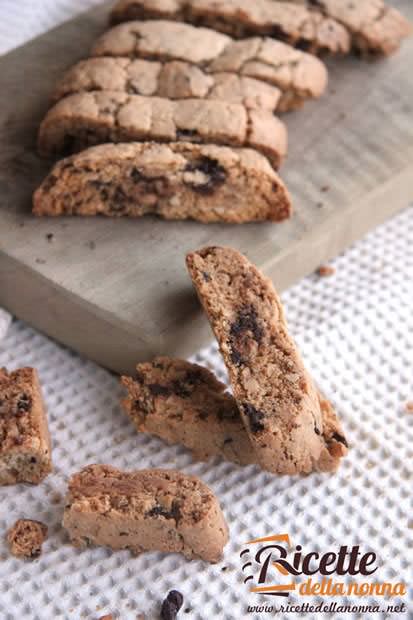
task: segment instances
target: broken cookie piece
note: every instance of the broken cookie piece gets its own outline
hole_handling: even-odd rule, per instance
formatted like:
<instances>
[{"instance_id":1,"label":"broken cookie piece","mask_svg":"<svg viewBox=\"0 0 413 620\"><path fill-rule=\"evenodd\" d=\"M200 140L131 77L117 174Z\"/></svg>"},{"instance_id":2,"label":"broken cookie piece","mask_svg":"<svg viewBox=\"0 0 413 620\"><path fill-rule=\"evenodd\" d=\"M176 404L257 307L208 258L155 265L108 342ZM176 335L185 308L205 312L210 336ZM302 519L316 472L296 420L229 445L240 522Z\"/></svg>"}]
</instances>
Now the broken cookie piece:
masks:
<instances>
[{"instance_id":1,"label":"broken cookie piece","mask_svg":"<svg viewBox=\"0 0 413 620\"><path fill-rule=\"evenodd\" d=\"M309 473L316 468L325 445L323 437L323 418L317 390L303 363L298 350L288 332L281 302L271 282L260 273L258 269L236 250L220 247L209 247L187 255L187 264L193 283L213 329L226 365L236 401L259 463L261 467L274 473L288 474Z\"/></svg>"},{"instance_id":2,"label":"broken cookie piece","mask_svg":"<svg viewBox=\"0 0 413 620\"><path fill-rule=\"evenodd\" d=\"M217 456L240 465L258 464L259 462L241 418L235 399L208 369L186 361L164 357L157 357L150 363L138 364L135 378L123 377L122 382L128 390L128 397L121 403L139 431L153 434L169 444L180 444L192 451L193 459L203 461ZM342 457L347 454L347 443L336 413L330 403L319 395L322 417L322 431L323 446L319 460L314 465L314 471L333 472L338 468Z\"/></svg>"},{"instance_id":3,"label":"broken cookie piece","mask_svg":"<svg viewBox=\"0 0 413 620\"><path fill-rule=\"evenodd\" d=\"M221 559L224 547L228 540L228 529L217 499L209 488L196 477L186 475L174 470L146 470L131 472L123 472L107 465L90 465L71 477L63 521L63 525L68 531L71 541L75 546L84 547L90 544L106 546L115 550L129 549L136 554L152 550L182 553L189 559L200 558L208 562L215 563Z\"/></svg>"},{"instance_id":4,"label":"broken cookie piece","mask_svg":"<svg viewBox=\"0 0 413 620\"><path fill-rule=\"evenodd\" d=\"M39 483L52 470L51 457L51 445L44 403L36 370L32 368L23 368L9 373L4 367L0 372L0 485L15 484L21 482Z\"/></svg>"},{"instance_id":5,"label":"broken cookie piece","mask_svg":"<svg viewBox=\"0 0 413 620\"><path fill-rule=\"evenodd\" d=\"M48 529L46 525L36 520L24 519L19 519L10 529L7 534L7 539L12 555L20 558L33 559L39 557L41 553L42 545L47 536Z\"/></svg>"},{"instance_id":6,"label":"broken cookie piece","mask_svg":"<svg viewBox=\"0 0 413 620\"><path fill-rule=\"evenodd\" d=\"M91 148L57 163L35 194L33 201L33 212L37 215L81 215L86 216L95 215L140 217L150 213L169 220L191 219L203 222L223 222L240 223L265 220L278 221L288 218L291 212L290 197L284 184L264 156L252 150L186 143L155 144L151 143L109 144Z\"/></svg>"},{"instance_id":7,"label":"broken cookie piece","mask_svg":"<svg viewBox=\"0 0 413 620\"><path fill-rule=\"evenodd\" d=\"M186 361L164 357L157 357L150 363L142 363L137 366L135 378L123 377L122 382L128 391L128 397L121 403L139 432L145 432L157 436L169 444L180 444L191 450L195 460L205 461L212 457L218 456L238 464L247 465L256 462L255 454L241 419L235 400L226 390L226 386L218 381L208 369Z\"/></svg>"}]
</instances>

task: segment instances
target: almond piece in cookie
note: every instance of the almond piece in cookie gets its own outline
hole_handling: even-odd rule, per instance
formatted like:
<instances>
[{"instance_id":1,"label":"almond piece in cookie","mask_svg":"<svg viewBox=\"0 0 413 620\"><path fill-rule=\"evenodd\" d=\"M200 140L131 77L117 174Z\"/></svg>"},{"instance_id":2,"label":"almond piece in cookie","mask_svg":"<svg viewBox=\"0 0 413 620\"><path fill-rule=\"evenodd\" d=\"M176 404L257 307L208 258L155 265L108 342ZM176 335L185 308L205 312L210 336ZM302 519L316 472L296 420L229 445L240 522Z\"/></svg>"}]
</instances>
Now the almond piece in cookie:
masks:
<instances>
[{"instance_id":1,"label":"almond piece in cookie","mask_svg":"<svg viewBox=\"0 0 413 620\"><path fill-rule=\"evenodd\" d=\"M149 214L172 220L192 219L203 222L219 222L240 223L265 220L278 221L288 218L291 212L291 201L285 185L264 156L252 150L186 143L157 144L153 143L132 143L115 145L109 144L91 148L57 163L34 195L33 212L37 215L57 216L62 215L95 215L140 217Z\"/></svg>"},{"instance_id":2,"label":"almond piece in cookie","mask_svg":"<svg viewBox=\"0 0 413 620\"><path fill-rule=\"evenodd\" d=\"M183 474L175 470L144 470L132 472L123 472L107 465L90 465L71 477L62 526L68 530L71 541L75 546L100 545L116 550L129 549L136 554L154 550L171 553L183 553L188 559L199 558L214 564L221 559L225 545L228 541L228 528L217 499L209 488L196 477Z\"/></svg>"},{"instance_id":3,"label":"almond piece in cookie","mask_svg":"<svg viewBox=\"0 0 413 620\"><path fill-rule=\"evenodd\" d=\"M39 483L52 471L51 454L51 445L45 409L38 377L36 369L31 368L22 368L10 373L5 369L0 369L0 485L16 484L20 482Z\"/></svg>"},{"instance_id":4,"label":"almond piece in cookie","mask_svg":"<svg viewBox=\"0 0 413 620\"><path fill-rule=\"evenodd\" d=\"M325 446L323 435L323 419L317 390L288 331L281 302L270 280L264 277L257 268L235 249L219 247L208 247L187 255L187 264L193 283L213 329L226 365L236 401L259 463L263 469L282 474L308 473L315 469Z\"/></svg>"}]
</instances>

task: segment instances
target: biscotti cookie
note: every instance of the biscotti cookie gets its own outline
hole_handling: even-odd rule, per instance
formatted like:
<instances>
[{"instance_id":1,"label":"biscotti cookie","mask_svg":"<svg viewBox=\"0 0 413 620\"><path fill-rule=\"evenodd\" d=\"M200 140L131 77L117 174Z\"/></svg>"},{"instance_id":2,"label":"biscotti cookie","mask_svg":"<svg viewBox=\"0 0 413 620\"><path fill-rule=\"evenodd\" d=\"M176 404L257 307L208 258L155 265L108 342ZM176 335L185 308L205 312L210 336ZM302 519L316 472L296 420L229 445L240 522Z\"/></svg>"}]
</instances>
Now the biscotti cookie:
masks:
<instances>
[{"instance_id":1,"label":"biscotti cookie","mask_svg":"<svg viewBox=\"0 0 413 620\"><path fill-rule=\"evenodd\" d=\"M83 92L107 90L111 76L112 82L109 90L148 96L157 96L175 100L193 98L218 100L233 103L240 103L249 108L264 109L276 111L281 98L281 91L276 87L262 81L228 72L211 75L204 72L201 68L182 61L174 61L163 63L144 60L130 60L126 58L110 58L102 57L82 61L69 70L58 85L53 97L55 101L72 94Z\"/></svg>"},{"instance_id":2,"label":"biscotti cookie","mask_svg":"<svg viewBox=\"0 0 413 620\"><path fill-rule=\"evenodd\" d=\"M100 545L109 547L115 550L129 549L136 554L146 551L176 552L184 554L188 559L197 558L214 563L221 559L224 547L228 540L228 529L218 501L210 489L200 480L173 470L146 470L131 472L123 472L107 465L90 465L71 477L62 525L68 530L71 541L75 546Z\"/></svg>"},{"instance_id":3,"label":"biscotti cookie","mask_svg":"<svg viewBox=\"0 0 413 620\"><path fill-rule=\"evenodd\" d=\"M114 145L107 144L91 148L57 163L34 195L33 212L37 215L98 215L139 217L150 213L166 219L192 219L204 222L224 222L239 223L263 220L279 221L289 217L291 210L291 201L286 187L264 156L252 150L186 143L157 144L153 143L131 143Z\"/></svg>"},{"instance_id":4,"label":"biscotti cookie","mask_svg":"<svg viewBox=\"0 0 413 620\"><path fill-rule=\"evenodd\" d=\"M317 391L288 332L281 303L271 283L240 253L229 248L211 247L187 255L187 264L192 280L219 344L226 365L236 401L259 462L262 468L277 473L287 474L308 473L315 468L324 446L323 435L323 421Z\"/></svg>"},{"instance_id":5,"label":"biscotti cookie","mask_svg":"<svg viewBox=\"0 0 413 620\"><path fill-rule=\"evenodd\" d=\"M181 360L159 357L149 363L138 364L135 378L123 377L122 382L128 390L128 397L121 403L139 431L153 434L169 444L180 444L191 450L195 460L203 461L216 456L241 465L257 464L258 460L242 421L236 402L232 395L225 392L226 386L220 383L210 371L195 364ZM314 466L315 470L325 472L335 471L338 467L341 459L347 452L347 443L337 416L330 403L319 396L323 420L323 446L319 460Z\"/></svg>"},{"instance_id":6,"label":"biscotti cookie","mask_svg":"<svg viewBox=\"0 0 413 620\"><path fill-rule=\"evenodd\" d=\"M48 530L47 526L38 521L27 519L19 519L10 529L7 534L7 539L11 554L19 558L34 559L40 556L43 543L46 538Z\"/></svg>"},{"instance_id":7,"label":"biscotti cookie","mask_svg":"<svg viewBox=\"0 0 413 620\"><path fill-rule=\"evenodd\" d=\"M195 460L205 461L212 457L219 456L226 460L243 465L247 465L256 462L255 454L246 432L235 401L231 395L226 392L226 386L219 382L209 370L186 361L164 357L157 357L150 363L142 363L137 366L135 378L122 377L122 382L128 390L128 397L121 403L138 430L158 436L169 444L182 444L191 451Z\"/></svg>"},{"instance_id":8,"label":"biscotti cookie","mask_svg":"<svg viewBox=\"0 0 413 620\"><path fill-rule=\"evenodd\" d=\"M265 110L251 110L240 104L232 104L219 101L188 99L179 102L157 97L145 97L112 91L93 92L70 95L58 102L47 114L40 127L38 141L39 152L43 155L70 154L88 146L110 142L152 141L165 142L176 141L219 144L229 146L244 146L254 148L268 157L275 168L279 167L287 151L287 132L284 124L271 113Z\"/></svg>"},{"instance_id":9,"label":"biscotti cookie","mask_svg":"<svg viewBox=\"0 0 413 620\"><path fill-rule=\"evenodd\" d=\"M316 57L279 41L263 37L257 37L236 41L224 35L220 35L219 43L212 47L216 56L211 55L210 39L219 34L208 29L167 21L148 21L123 23L103 34L92 50L92 56L104 57L101 62L85 61L72 70L57 91L58 98L64 93L69 94L70 84L74 79L81 89L91 90L97 82L106 89L110 88L110 70L114 73L113 90L136 89L143 95L154 95L155 81L159 81L158 65L145 62L144 58L163 61L180 61L194 64L208 73L235 73L241 76L259 79L277 87L282 91L282 97L277 109L286 110L300 106L306 99L321 97L327 85L327 71L325 65ZM110 57L118 58L119 62L110 61ZM135 65L134 59L141 60Z\"/></svg>"},{"instance_id":10,"label":"biscotti cookie","mask_svg":"<svg viewBox=\"0 0 413 620\"><path fill-rule=\"evenodd\" d=\"M141 19L157 19L180 20L207 26L239 38L255 34L270 36L289 43L297 47L314 52L330 51L334 53L349 52L350 38L346 29L339 23L315 8L309 8L292 3L267 0L216 0L212 3L208 0L119 0L112 12L111 19L112 23Z\"/></svg>"},{"instance_id":11,"label":"biscotti cookie","mask_svg":"<svg viewBox=\"0 0 413 620\"><path fill-rule=\"evenodd\" d=\"M0 485L15 484L21 482L39 483L52 470L51 457L51 446L45 409L37 373L34 368L22 368L10 373L5 369L0 369Z\"/></svg>"},{"instance_id":12,"label":"biscotti cookie","mask_svg":"<svg viewBox=\"0 0 413 620\"><path fill-rule=\"evenodd\" d=\"M293 3L308 7L315 6L327 16L332 18L341 23L348 29L352 40L353 47L363 54L380 54L389 55L398 49L403 39L411 34L412 26L409 22L397 9L389 6L381 0L359 0L355 2L346 2L342 0L292 0Z\"/></svg>"}]
</instances>

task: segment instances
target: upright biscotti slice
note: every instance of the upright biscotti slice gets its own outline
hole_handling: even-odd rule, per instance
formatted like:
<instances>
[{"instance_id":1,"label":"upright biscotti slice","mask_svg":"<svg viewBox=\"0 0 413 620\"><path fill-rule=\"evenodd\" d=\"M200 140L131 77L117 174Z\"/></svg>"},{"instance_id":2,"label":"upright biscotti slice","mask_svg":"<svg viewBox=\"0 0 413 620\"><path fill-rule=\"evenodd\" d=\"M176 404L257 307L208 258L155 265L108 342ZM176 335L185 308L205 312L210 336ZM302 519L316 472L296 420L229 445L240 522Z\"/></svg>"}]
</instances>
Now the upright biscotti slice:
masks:
<instances>
[{"instance_id":1,"label":"upright biscotti slice","mask_svg":"<svg viewBox=\"0 0 413 620\"><path fill-rule=\"evenodd\" d=\"M257 464L258 460L240 416L236 402L232 395L225 392L226 386L219 382L209 370L192 363L170 358L160 357L150 362L137 365L136 378L123 377L122 381L128 391L128 396L122 403L127 413L134 423L138 431L152 434L171 444L180 444L192 451L194 459L203 461L215 456L243 465ZM347 453L347 443L337 416L330 403L319 396L323 420L323 446L319 460L314 467L317 471L330 472L337 469L343 456Z\"/></svg>"},{"instance_id":2,"label":"upright biscotti slice","mask_svg":"<svg viewBox=\"0 0 413 620\"><path fill-rule=\"evenodd\" d=\"M288 474L307 473L315 468L324 447L322 415L317 391L288 332L281 302L271 283L240 253L230 248L210 247L188 255L187 264L192 280L219 344L229 375L235 398L246 428L256 452L258 461L263 468L276 473Z\"/></svg>"},{"instance_id":3,"label":"upright biscotti slice","mask_svg":"<svg viewBox=\"0 0 413 620\"><path fill-rule=\"evenodd\" d=\"M150 59L163 62L182 61L196 65L208 73L236 73L240 76L259 79L275 86L283 92L278 110L287 110L300 105L307 99L321 97L327 85L327 71L325 65L316 57L279 41L263 37L258 37L237 41L209 29L168 21L160 21L128 22L111 29L99 38L92 50L92 56L102 57L101 62L108 61L103 64L80 63L79 68L74 70L77 82L91 90L98 79L106 89L110 88L110 68L114 72L113 90L123 90L125 82L127 88L137 88L142 95L155 94L154 90L148 93L148 88L154 88L154 82L159 79L156 66L145 64L143 59ZM109 61L109 57L119 58L119 63ZM133 59L142 59L136 65ZM64 79L63 88L68 90ZM125 56L131 60L128 65Z\"/></svg>"},{"instance_id":4,"label":"upright biscotti slice","mask_svg":"<svg viewBox=\"0 0 413 620\"><path fill-rule=\"evenodd\" d=\"M20 482L39 483L51 472L51 445L45 409L37 373L34 368L22 368L10 373L5 369L0 369L0 485L16 484Z\"/></svg>"},{"instance_id":5,"label":"upright biscotti slice","mask_svg":"<svg viewBox=\"0 0 413 620\"><path fill-rule=\"evenodd\" d=\"M67 529L72 542L75 546L84 547L90 544L106 546L116 550L129 549L136 554L153 550L182 553L189 559L198 558L214 563L221 559L224 547L228 540L228 529L218 501L210 489L198 478L186 475L174 470L144 470L132 472L123 472L107 465L90 465L71 477L62 525Z\"/></svg>"},{"instance_id":6,"label":"upright biscotti slice","mask_svg":"<svg viewBox=\"0 0 413 620\"><path fill-rule=\"evenodd\" d=\"M277 110L281 97L281 91L276 87L262 81L228 72L211 75L195 65L180 61L162 63L144 60L130 60L126 58L111 58L104 57L90 59L80 62L70 69L57 86L53 98L55 102L64 97L75 93L107 90L109 84L111 90L125 93L164 97L173 100L192 99L216 100L243 104L246 108L266 109L273 112Z\"/></svg>"},{"instance_id":7,"label":"upright biscotti slice","mask_svg":"<svg viewBox=\"0 0 413 620\"><path fill-rule=\"evenodd\" d=\"M58 102L47 114L40 127L38 139L39 152L43 155L70 154L88 146L110 142L152 141L163 142L177 141L251 147L261 152L268 157L276 169L282 161L287 151L287 132L284 124L271 113L265 110L251 110L240 104L192 99L177 101L155 97L145 97L112 91L93 92L70 95Z\"/></svg>"},{"instance_id":8,"label":"upright biscotti slice","mask_svg":"<svg viewBox=\"0 0 413 620\"><path fill-rule=\"evenodd\" d=\"M315 5L325 15L334 19L345 26L349 31L354 48L365 54L380 54L389 55L398 49L403 39L411 34L412 26L406 18L395 8L387 5L383 0L357 0L357 2L346 2L341 0L293 0L291 2L310 8Z\"/></svg>"},{"instance_id":9,"label":"upright biscotti slice","mask_svg":"<svg viewBox=\"0 0 413 620\"><path fill-rule=\"evenodd\" d=\"M169 444L181 444L192 451L194 459L204 461L216 455L240 465L248 465L256 462L255 454L241 419L234 398L226 392L226 386L217 380L209 370L186 361L164 357L157 357L150 363L142 363L137 366L135 378L123 377L122 382L128 390L128 397L121 403L138 430L158 436Z\"/></svg>"},{"instance_id":10,"label":"upright biscotti slice","mask_svg":"<svg viewBox=\"0 0 413 620\"><path fill-rule=\"evenodd\" d=\"M225 0L154 0L119 0L112 11L111 20L114 23L139 19L158 19L181 20L210 27L239 38L251 35L268 35L313 52L327 51L337 53L349 51L350 39L347 30L335 20L326 16L314 7L310 8L287 2L276 2L272 0Z\"/></svg>"},{"instance_id":11,"label":"upright biscotti slice","mask_svg":"<svg viewBox=\"0 0 413 620\"><path fill-rule=\"evenodd\" d=\"M91 148L57 163L34 195L33 212L37 215L98 215L139 217L150 213L166 219L191 219L203 222L221 222L240 223L263 220L279 221L289 217L291 210L291 201L285 185L264 156L252 150L186 143L157 144L153 143L131 143L115 145L108 144Z\"/></svg>"}]
</instances>

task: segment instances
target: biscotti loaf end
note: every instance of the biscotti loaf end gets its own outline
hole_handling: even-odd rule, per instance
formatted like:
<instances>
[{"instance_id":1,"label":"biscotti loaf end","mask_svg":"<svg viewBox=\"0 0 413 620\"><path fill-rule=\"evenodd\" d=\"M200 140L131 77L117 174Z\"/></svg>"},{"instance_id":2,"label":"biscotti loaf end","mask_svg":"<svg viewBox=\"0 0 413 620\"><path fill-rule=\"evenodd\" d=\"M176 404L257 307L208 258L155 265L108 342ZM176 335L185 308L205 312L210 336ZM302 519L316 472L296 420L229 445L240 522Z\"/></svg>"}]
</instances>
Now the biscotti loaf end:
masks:
<instances>
[{"instance_id":1,"label":"biscotti loaf end","mask_svg":"<svg viewBox=\"0 0 413 620\"><path fill-rule=\"evenodd\" d=\"M15 484L21 482L26 482L37 484L52 471L51 454L51 445L45 409L37 372L34 368L22 368L9 373L4 367L0 372L0 485Z\"/></svg>"}]
</instances>

